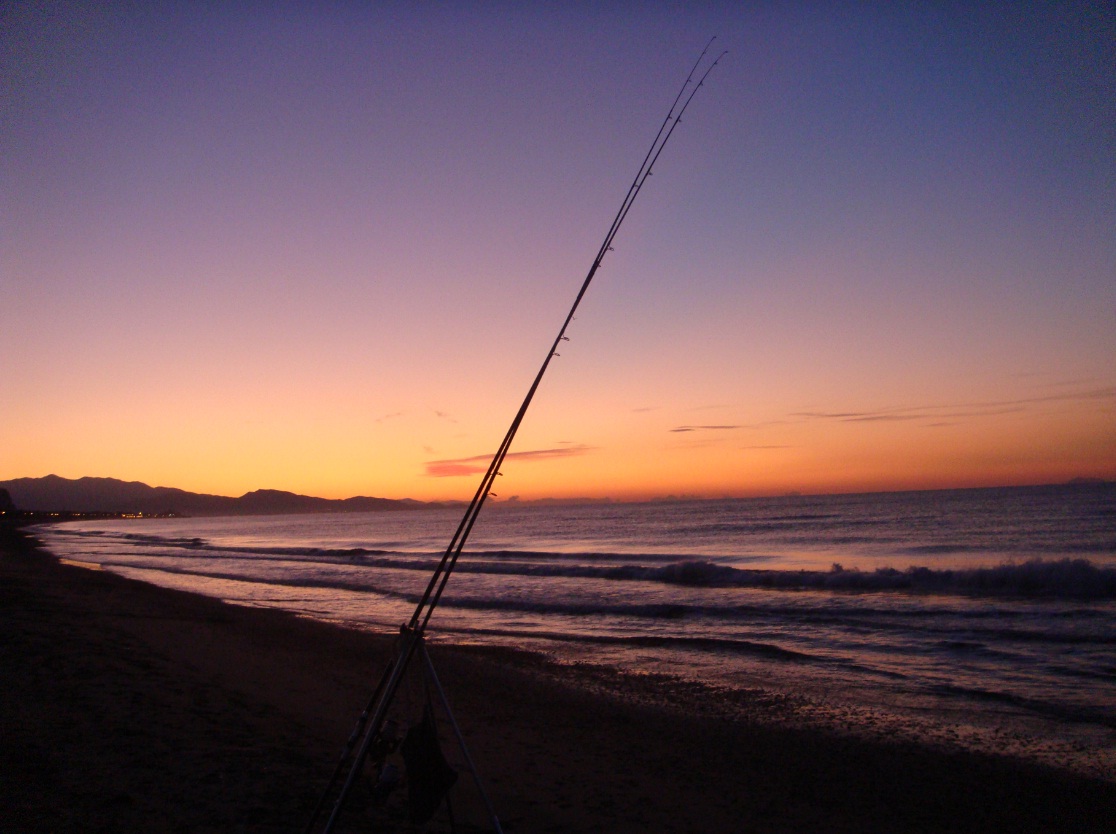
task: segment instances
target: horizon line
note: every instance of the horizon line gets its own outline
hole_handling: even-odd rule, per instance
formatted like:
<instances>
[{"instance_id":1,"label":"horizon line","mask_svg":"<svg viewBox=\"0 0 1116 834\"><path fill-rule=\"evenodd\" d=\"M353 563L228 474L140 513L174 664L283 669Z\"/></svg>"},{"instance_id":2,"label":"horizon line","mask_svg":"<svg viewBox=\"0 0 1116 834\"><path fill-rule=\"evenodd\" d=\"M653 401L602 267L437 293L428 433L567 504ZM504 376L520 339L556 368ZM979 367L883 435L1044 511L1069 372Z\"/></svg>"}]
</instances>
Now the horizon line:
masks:
<instances>
[{"instance_id":1,"label":"horizon line","mask_svg":"<svg viewBox=\"0 0 1116 834\"><path fill-rule=\"evenodd\" d=\"M492 503L501 505L547 503L582 504L602 503L629 504L695 501L754 500L801 497L831 497L973 490L1014 489L1077 486L1116 486L1116 478L1093 476L1075 476L1065 480L1031 483L920 487L888 489L854 489L846 491L813 491L808 488L749 494L724 494L670 493L641 498L619 498L611 496L575 496L571 497L553 496L526 498L515 495L502 499L495 495L491 496ZM368 495L355 495L339 498L330 498L285 490L265 487L253 489L238 495L222 495L217 493L197 492L177 487L153 486L144 481L123 479L110 476L82 476L78 478L69 478L52 473L44 476L27 476L0 480L0 488L9 483L23 480L36 481L51 478L71 482L86 480L114 481L124 484L136 484L151 489L169 489L196 495L237 500L259 492L269 492L338 503L360 499L383 500L400 503L428 505L467 504L467 499L416 499L408 497L398 498Z\"/></svg>"}]
</instances>

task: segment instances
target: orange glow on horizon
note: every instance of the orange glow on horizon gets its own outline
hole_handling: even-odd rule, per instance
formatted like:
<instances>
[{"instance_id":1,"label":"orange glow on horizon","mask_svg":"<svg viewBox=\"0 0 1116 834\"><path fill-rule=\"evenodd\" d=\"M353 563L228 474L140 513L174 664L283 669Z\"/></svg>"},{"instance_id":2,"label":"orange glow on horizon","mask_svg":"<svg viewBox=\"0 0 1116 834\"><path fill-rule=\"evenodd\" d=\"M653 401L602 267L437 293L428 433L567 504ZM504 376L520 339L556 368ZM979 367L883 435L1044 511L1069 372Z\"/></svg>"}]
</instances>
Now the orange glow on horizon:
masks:
<instances>
[{"instance_id":1,"label":"orange glow on horizon","mask_svg":"<svg viewBox=\"0 0 1116 834\"><path fill-rule=\"evenodd\" d=\"M573 15L530 4L517 19L526 42L548 43L547 50L508 50L506 14L490 8L386 9L363 3L339 16L301 7L277 22L256 11L155 12L140 22L104 3L39 15L16 6L11 22L10 132L1 157L4 246L0 248L0 478L104 476L231 497L266 488L317 496L469 500L554 338L674 89L713 27L731 52L687 115L572 321L498 480L498 500L578 497L632 500L988 486L1116 477L1116 247L1110 222L1116 159L1107 154L1112 37L1085 17L1029 6L976 16L963 10L862 8L844 17L792 5L701 14Z\"/></svg>"}]
</instances>

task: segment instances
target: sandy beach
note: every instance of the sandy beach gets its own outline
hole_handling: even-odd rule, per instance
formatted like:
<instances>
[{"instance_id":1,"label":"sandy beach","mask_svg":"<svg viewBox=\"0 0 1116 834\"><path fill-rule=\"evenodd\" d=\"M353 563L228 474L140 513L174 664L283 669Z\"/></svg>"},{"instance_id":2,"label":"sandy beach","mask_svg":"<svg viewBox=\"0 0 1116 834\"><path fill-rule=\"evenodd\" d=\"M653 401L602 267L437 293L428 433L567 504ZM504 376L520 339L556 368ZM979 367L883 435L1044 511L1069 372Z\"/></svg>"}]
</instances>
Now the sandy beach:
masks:
<instances>
[{"instance_id":1,"label":"sandy beach","mask_svg":"<svg viewBox=\"0 0 1116 834\"><path fill-rule=\"evenodd\" d=\"M36 547L30 530L3 529L0 557L0 671L0 828L6 831L301 831L391 650L392 637L359 633L273 611L232 606L59 561ZM768 701L750 718L724 719L710 693L675 683L558 667L521 653L432 646L431 653L486 787L507 832L1107 831L1116 814L1116 786L1005 758L862 740L775 725ZM380 809L356 809L348 821L355 830L413 830L399 801ZM445 815L438 815L430 830L448 830ZM469 807L463 778L459 819Z\"/></svg>"}]
</instances>

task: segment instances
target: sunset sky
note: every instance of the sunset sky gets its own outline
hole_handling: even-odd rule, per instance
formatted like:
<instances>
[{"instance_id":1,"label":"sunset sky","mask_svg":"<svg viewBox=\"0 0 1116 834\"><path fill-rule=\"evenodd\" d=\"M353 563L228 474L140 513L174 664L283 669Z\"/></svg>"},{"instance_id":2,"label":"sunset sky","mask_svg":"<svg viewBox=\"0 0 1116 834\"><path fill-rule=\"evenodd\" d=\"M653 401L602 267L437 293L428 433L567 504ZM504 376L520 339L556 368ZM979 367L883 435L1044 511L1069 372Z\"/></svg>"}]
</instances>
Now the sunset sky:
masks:
<instances>
[{"instance_id":1,"label":"sunset sky","mask_svg":"<svg viewBox=\"0 0 1116 834\"><path fill-rule=\"evenodd\" d=\"M728 52L686 114L595 280L522 428L498 484L500 498L780 494L1055 482L1079 476L1116 478L1116 13L1112 4L713 4L478 4L14 4L0 10L0 478L107 476L230 496L266 487L327 497L468 498L518 408L677 89L711 35Z\"/></svg>"}]
</instances>

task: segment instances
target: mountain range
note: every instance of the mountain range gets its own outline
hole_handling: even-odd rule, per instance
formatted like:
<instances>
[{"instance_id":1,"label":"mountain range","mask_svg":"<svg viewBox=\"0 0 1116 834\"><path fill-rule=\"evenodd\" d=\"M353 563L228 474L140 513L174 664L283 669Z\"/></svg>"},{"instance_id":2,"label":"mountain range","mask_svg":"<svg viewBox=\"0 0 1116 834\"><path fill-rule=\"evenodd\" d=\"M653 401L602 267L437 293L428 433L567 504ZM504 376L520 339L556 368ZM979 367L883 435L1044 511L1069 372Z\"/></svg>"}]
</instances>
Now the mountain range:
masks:
<instances>
[{"instance_id":1,"label":"mountain range","mask_svg":"<svg viewBox=\"0 0 1116 834\"><path fill-rule=\"evenodd\" d=\"M0 482L0 491L6 490L15 509L45 512L173 514L189 516L286 514L292 513L345 512L409 509L446 505L425 503L409 499L400 500L362 496L343 499L325 499L276 490L255 490L238 497L195 493L168 487L152 487L141 482L95 477L72 479L49 475L41 478L20 478Z\"/></svg>"}]
</instances>

